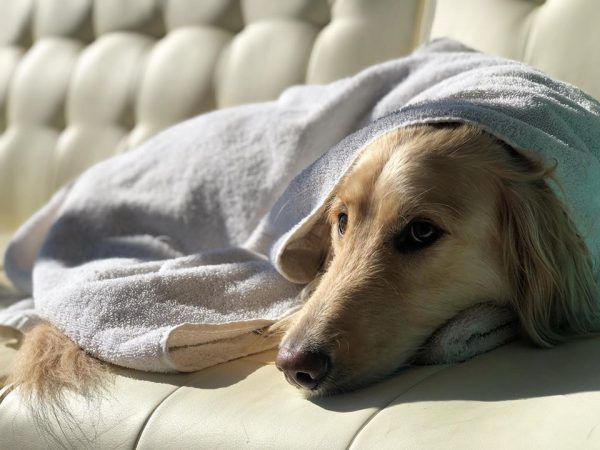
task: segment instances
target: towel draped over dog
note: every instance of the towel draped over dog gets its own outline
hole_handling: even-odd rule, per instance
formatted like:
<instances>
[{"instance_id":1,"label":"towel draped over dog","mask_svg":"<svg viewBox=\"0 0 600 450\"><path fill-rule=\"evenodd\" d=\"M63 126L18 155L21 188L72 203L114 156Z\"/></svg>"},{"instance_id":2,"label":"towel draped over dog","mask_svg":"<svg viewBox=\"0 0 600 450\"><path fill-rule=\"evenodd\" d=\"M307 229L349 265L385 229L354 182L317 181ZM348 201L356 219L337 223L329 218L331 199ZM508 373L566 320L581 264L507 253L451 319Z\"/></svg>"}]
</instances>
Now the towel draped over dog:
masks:
<instances>
[{"instance_id":1,"label":"towel draped over dog","mask_svg":"<svg viewBox=\"0 0 600 450\"><path fill-rule=\"evenodd\" d=\"M425 46L409 57L373 66L351 77L326 85L288 88L277 101L236 107L202 115L168 129L136 149L95 165L61 190L17 231L6 253L5 270L16 286L31 294L34 306L28 300L0 313L0 322L26 330L39 316L51 322L92 355L118 365L150 371L195 370L277 345L277 341L256 332L302 307L299 291L317 275L322 251L314 234L330 194L366 145L386 132L410 125L452 121L476 124L515 148L537 151L549 166L558 162L556 193L569 207L572 218L594 258L600 254L600 104L573 86L553 80L525 64L477 53L455 42L441 39ZM485 330L502 329L500 335L482 333L476 315L460 322L459 333L479 333L488 339L471 340L469 349L437 348L433 360L462 359L497 345L515 332L506 333L507 315L486 311ZM452 346L453 339L436 339L438 345Z\"/></svg>"}]
</instances>

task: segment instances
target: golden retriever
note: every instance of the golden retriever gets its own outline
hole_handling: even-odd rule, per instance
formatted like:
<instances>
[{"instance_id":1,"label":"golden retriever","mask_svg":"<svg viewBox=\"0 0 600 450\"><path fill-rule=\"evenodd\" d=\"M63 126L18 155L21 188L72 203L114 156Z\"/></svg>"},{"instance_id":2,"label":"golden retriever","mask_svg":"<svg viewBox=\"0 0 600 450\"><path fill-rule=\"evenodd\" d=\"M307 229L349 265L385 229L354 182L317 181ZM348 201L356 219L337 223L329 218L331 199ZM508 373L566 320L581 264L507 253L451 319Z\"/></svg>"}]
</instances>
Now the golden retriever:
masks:
<instances>
[{"instance_id":1,"label":"golden retriever","mask_svg":"<svg viewBox=\"0 0 600 450\"><path fill-rule=\"evenodd\" d=\"M403 129L389 133L369 145L335 191L322 222L323 273L307 288L310 292L305 306L295 317L281 344L276 364L290 383L306 390L309 395L325 395L369 384L387 375L410 360L433 332L463 309L484 301L513 306L527 335L539 346L549 346L572 336L590 333L596 312L596 286L588 253L563 207L544 180L553 174L532 154L523 155L474 126L451 124Z\"/></svg>"},{"instance_id":2,"label":"golden retriever","mask_svg":"<svg viewBox=\"0 0 600 450\"><path fill-rule=\"evenodd\" d=\"M323 260L320 275L303 290L308 301L300 312L272 328L274 333L284 329L276 364L290 382L309 395L324 395L350 390L383 378L411 360L434 331L462 310L482 301L511 306L518 314L523 329L535 344L546 346L593 331L593 319L597 315L596 290L589 254L564 207L545 182L554 173L532 154L517 151L471 124L420 125L390 132L370 143L334 191L315 233L321 241ZM106 366L88 356L51 325L41 325L28 335L17 359L11 381L25 392L51 397L64 387L83 392L99 380Z\"/></svg>"}]
</instances>

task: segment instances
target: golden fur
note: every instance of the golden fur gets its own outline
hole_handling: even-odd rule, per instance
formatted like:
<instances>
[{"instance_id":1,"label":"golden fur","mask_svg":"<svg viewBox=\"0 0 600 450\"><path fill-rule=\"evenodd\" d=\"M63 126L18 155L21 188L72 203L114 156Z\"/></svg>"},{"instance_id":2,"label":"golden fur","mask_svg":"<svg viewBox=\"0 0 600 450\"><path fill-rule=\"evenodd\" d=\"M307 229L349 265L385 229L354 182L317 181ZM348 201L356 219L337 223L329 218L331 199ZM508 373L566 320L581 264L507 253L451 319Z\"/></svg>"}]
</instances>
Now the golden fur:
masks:
<instances>
[{"instance_id":1,"label":"golden fur","mask_svg":"<svg viewBox=\"0 0 600 450\"><path fill-rule=\"evenodd\" d=\"M35 397L40 400L56 404L60 401L63 391L71 391L84 395L88 395L98 390L108 372L108 366L84 352L80 347L49 323L42 323L27 333L19 351L7 382L19 387L21 395L28 399Z\"/></svg>"},{"instance_id":2,"label":"golden fur","mask_svg":"<svg viewBox=\"0 0 600 450\"><path fill-rule=\"evenodd\" d=\"M536 157L512 149L472 125L420 126L391 132L370 144L337 188L320 223L323 260L321 274L305 288L306 305L299 313L273 327L272 332L286 331L281 345L328 353L332 370L309 394L321 395L355 388L382 378L409 361L431 333L461 310L483 301L512 305L520 317L524 331L538 345L549 346L573 336L589 334L598 312L597 295L590 258L566 211L545 182L553 175ZM44 324L30 333L20 351L11 382L29 392L51 399L64 388L82 392L101 380L105 367L82 351L55 328ZM432 245L413 251L398 250L398 237L416 220L426 220L443 231ZM343 236L339 232L340 214L347 214L348 222Z\"/></svg>"},{"instance_id":3,"label":"golden fur","mask_svg":"<svg viewBox=\"0 0 600 450\"><path fill-rule=\"evenodd\" d=\"M545 182L552 174L532 155L521 154L473 126L450 125L399 130L378 139L366 149L337 189L322 223L328 224L329 234L323 239L325 260L322 275L311 285L309 298L282 340L282 347L324 353L328 356L330 369L326 377L307 393L321 395L355 388L382 378L409 361L432 333L461 310L480 302L512 305L518 314L525 332L538 345L549 346L570 337L591 333L598 314L596 286L588 253L563 207ZM442 236L430 246L416 251L398 251L393 240L412 222L424 219L443 230ZM339 214L346 214L348 218L345 234L341 237L338 228Z\"/></svg>"}]
</instances>

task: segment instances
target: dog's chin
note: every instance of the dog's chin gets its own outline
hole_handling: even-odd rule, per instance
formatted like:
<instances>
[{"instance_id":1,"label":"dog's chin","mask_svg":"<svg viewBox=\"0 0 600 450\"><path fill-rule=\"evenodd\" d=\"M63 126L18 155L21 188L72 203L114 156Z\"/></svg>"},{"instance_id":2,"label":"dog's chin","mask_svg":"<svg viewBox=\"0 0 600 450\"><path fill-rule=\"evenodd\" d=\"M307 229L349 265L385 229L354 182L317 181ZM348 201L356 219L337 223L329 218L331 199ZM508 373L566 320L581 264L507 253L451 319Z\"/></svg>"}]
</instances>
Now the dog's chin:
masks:
<instances>
[{"instance_id":1,"label":"dog's chin","mask_svg":"<svg viewBox=\"0 0 600 450\"><path fill-rule=\"evenodd\" d=\"M297 388L300 394L307 399L316 399L334 396L337 395L353 391L363 386L359 384L342 384L331 381L324 381L314 388L310 389L297 386L293 384L291 385Z\"/></svg>"},{"instance_id":2,"label":"dog's chin","mask_svg":"<svg viewBox=\"0 0 600 450\"><path fill-rule=\"evenodd\" d=\"M314 399L333 396L350 392L364 388L379 382L406 368L406 364L395 369L378 375L371 375L355 373L351 375L338 374L334 373L330 374L315 387L311 389L303 388L288 380L289 383L294 387L307 399Z\"/></svg>"}]
</instances>

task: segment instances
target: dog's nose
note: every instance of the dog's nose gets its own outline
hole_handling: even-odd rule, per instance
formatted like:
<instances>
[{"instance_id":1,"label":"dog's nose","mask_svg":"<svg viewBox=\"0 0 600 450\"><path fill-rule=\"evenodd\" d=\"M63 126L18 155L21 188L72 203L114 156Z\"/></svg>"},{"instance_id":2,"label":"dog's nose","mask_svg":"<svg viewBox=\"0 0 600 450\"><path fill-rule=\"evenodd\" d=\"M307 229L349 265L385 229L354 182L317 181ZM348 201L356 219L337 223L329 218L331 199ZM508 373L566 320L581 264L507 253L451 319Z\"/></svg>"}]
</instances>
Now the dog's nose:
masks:
<instances>
[{"instance_id":1,"label":"dog's nose","mask_svg":"<svg viewBox=\"0 0 600 450\"><path fill-rule=\"evenodd\" d=\"M279 351L276 360L276 367L285 374L288 381L306 389L311 389L315 388L328 372L330 367L330 361L328 356L322 352L315 352L295 350L286 347L282 347Z\"/></svg>"}]
</instances>

